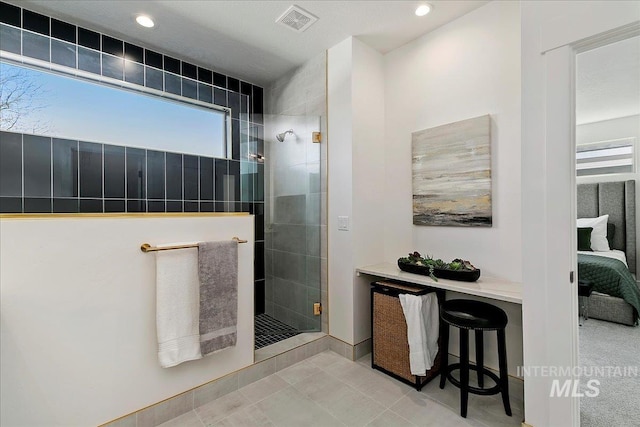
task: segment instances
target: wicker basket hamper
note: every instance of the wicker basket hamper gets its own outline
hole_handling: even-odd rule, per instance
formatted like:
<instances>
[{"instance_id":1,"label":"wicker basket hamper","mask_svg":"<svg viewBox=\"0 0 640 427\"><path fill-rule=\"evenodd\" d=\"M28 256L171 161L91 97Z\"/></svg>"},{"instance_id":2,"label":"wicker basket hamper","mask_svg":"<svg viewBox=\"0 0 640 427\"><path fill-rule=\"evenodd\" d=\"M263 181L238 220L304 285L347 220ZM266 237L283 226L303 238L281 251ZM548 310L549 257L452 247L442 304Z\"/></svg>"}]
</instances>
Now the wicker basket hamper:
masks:
<instances>
[{"instance_id":1,"label":"wicker basket hamper","mask_svg":"<svg viewBox=\"0 0 640 427\"><path fill-rule=\"evenodd\" d=\"M398 295L404 293L419 295L434 292L438 293L439 301L443 300L441 292L428 288L412 284L393 281L379 281L372 283L371 291L372 317L372 368L382 371L404 382L414 386L419 390L428 382L439 374L440 369L441 351L439 351L432 368L428 371L425 377L416 376L411 374L409 360L409 349L407 335L407 326Z\"/></svg>"}]
</instances>

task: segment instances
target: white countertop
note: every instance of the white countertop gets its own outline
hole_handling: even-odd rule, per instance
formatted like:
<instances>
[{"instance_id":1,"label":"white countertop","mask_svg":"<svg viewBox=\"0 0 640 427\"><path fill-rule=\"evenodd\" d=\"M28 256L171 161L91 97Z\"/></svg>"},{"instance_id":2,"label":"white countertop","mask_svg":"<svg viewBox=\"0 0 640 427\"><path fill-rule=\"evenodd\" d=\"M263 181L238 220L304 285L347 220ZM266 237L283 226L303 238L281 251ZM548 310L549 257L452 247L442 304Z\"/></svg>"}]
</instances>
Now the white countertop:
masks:
<instances>
[{"instance_id":1,"label":"white countertop","mask_svg":"<svg viewBox=\"0 0 640 427\"><path fill-rule=\"evenodd\" d=\"M468 282L440 279L436 282L428 276L420 275L402 271L394 264L388 262L355 268L358 275L365 274L391 279L395 279L440 289L447 290L514 303L518 304L522 304L522 284L498 278L481 275L478 281L474 282Z\"/></svg>"}]
</instances>

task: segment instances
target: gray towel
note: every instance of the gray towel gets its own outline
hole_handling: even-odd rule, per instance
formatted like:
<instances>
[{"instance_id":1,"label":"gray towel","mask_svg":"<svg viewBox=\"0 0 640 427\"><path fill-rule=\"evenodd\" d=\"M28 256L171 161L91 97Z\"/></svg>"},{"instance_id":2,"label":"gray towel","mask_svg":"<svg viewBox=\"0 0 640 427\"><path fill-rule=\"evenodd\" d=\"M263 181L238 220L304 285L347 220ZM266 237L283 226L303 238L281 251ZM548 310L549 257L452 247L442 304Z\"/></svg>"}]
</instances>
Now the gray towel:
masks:
<instances>
[{"instance_id":1,"label":"gray towel","mask_svg":"<svg viewBox=\"0 0 640 427\"><path fill-rule=\"evenodd\" d=\"M233 240L227 241L198 243L198 255L200 290L200 310L199 321L200 343L202 356L218 351L231 346L235 346L237 338L237 295L238 281L237 277L238 265L237 242Z\"/></svg>"}]
</instances>

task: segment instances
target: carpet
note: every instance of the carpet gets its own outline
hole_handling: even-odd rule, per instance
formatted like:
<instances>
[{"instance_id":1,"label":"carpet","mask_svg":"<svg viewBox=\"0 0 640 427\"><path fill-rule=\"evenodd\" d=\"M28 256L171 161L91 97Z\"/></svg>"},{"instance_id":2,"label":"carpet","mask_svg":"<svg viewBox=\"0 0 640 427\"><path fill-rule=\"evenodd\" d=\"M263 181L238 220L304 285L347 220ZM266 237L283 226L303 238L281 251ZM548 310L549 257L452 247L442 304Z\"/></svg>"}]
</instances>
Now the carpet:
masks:
<instances>
[{"instance_id":1,"label":"carpet","mask_svg":"<svg viewBox=\"0 0 640 427\"><path fill-rule=\"evenodd\" d=\"M640 327L627 326L589 318L579 329L580 351L580 363L587 374L595 374L581 379L581 385L583 393L589 390L586 385L587 381L592 378L600 381L599 394L595 397L589 397L585 396L581 398L581 427L635 427L640 426L640 347ZM597 372L591 372L597 367L615 367L620 369L608 369L614 376L601 375ZM631 375L625 376L624 368L629 368L626 373Z\"/></svg>"}]
</instances>

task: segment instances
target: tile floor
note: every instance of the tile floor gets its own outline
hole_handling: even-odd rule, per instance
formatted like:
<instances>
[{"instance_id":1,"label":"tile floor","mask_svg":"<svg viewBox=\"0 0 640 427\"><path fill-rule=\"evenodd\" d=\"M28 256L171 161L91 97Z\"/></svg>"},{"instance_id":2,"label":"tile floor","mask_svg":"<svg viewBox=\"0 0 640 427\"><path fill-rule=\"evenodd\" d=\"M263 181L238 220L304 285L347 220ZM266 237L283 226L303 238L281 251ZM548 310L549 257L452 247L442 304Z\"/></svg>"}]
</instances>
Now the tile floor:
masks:
<instances>
[{"instance_id":1,"label":"tile floor","mask_svg":"<svg viewBox=\"0 0 640 427\"><path fill-rule=\"evenodd\" d=\"M319 426L323 427L344 426L374 426L378 427L423 426L473 426L477 427L498 426L520 426L523 416L522 383L516 380L510 382L513 417L505 416L500 396L480 396L470 395L468 419L459 417L459 400L458 389L449 384L442 391L435 380L426 385L421 392L370 368L370 354L355 362L350 361L331 351L325 351L209 403L161 425L163 427L219 427L262 426L285 427Z\"/></svg>"}]
</instances>

